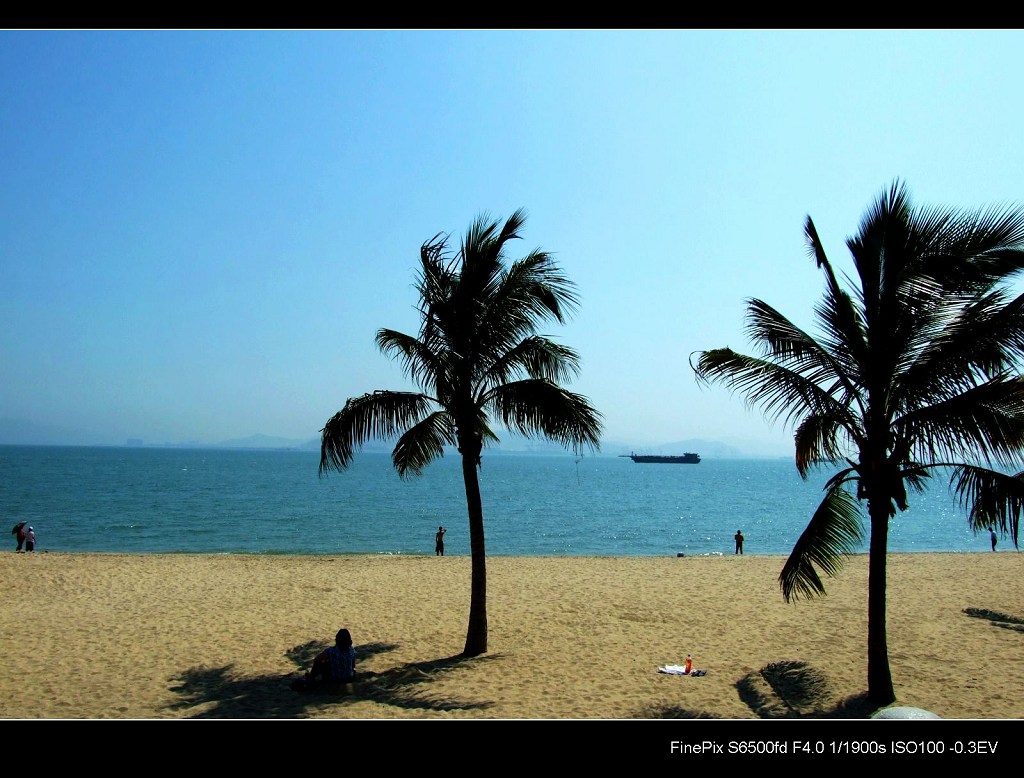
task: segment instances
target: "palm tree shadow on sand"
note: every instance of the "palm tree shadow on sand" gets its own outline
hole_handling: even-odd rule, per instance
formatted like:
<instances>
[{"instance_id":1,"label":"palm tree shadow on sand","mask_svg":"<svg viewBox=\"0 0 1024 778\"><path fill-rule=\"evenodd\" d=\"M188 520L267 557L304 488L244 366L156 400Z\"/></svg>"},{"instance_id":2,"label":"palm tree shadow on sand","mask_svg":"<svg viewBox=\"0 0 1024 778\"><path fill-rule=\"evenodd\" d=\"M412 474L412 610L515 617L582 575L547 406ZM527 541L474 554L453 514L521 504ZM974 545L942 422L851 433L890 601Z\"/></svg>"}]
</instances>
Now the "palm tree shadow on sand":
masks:
<instances>
[{"instance_id":1,"label":"palm tree shadow on sand","mask_svg":"<svg viewBox=\"0 0 1024 778\"><path fill-rule=\"evenodd\" d=\"M1024 633L1024 618L1010 615L986 609L972 608L965 608L962 612L966 615L975 618L986 619L994 626L1018 632Z\"/></svg>"},{"instance_id":2,"label":"palm tree shadow on sand","mask_svg":"<svg viewBox=\"0 0 1024 778\"><path fill-rule=\"evenodd\" d=\"M790 660L768 664L759 671L750 673L739 680L735 685L740 698L759 719L855 719L868 718L879 707L870 703L866 692L836 701L831 693L827 679L823 674L804 662ZM643 711L642 715L647 718L680 719L712 719L721 717L705 712L686 709L678 706L661 706Z\"/></svg>"},{"instance_id":3,"label":"palm tree shadow on sand","mask_svg":"<svg viewBox=\"0 0 1024 778\"><path fill-rule=\"evenodd\" d=\"M468 657L457 655L430 661L409 663L381 672L359 671L350 693L344 694L320 690L300 693L291 688L290 682L297 676L270 675L238 677L232 673L233 665L211 668L189 668L173 679L179 684L170 688L181 698L167 706L171 710L200 709L188 718L203 719L268 719L309 718L310 711L332 706L346 706L364 699L399 708L428 711L477 710L491 707L491 702L470 702L429 696L429 683L441 675L494 659L499 655ZM308 667L312 659L328 644L313 641L290 648L284 653L300 669ZM394 650L398 644L374 643L357 646L360 660Z\"/></svg>"}]
</instances>

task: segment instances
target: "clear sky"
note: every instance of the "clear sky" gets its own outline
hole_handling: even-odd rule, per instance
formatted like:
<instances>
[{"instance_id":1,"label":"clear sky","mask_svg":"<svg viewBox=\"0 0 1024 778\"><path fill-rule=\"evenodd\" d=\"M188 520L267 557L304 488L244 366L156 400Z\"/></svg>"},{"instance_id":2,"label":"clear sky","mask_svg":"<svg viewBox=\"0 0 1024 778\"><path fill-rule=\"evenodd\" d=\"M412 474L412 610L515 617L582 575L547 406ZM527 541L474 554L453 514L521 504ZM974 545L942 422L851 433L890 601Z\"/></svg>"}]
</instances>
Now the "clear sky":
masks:
<instances>
[{"instance_id":1,"label":"clear sky","mask_svg":"<svg viewBox=\"0 0 1024 778\"><path fill-rule=\"evenodd\" d=\"M899 177L919 204L967 208L1024 203L1023 31L900 30L35 31L0 31L0 419L25 427L62 431L70 442L214 442L258 433L309 440L348 397L378 388L410 389L398 366L375 349L374 334L380 326L416 333L414 278L420 244L441 231L457 240L480 212L502 219L521 206L530 214L514 257L538 247L550 251L578 286L581 307L571 323L545 332L580 352L583 370L571 388L588 396L605 417L605 438L639 448L694 438L723 441L751 453L791 453L791 430L771 426L723 388L697 386L687 360L692 351L725 346L751 351L743 330L745 299L758 296L806 327L823 286L802 238L804 219L811 215L833 261L848 270L845 242L873 200Z\"/></svg>"}]
</instances>

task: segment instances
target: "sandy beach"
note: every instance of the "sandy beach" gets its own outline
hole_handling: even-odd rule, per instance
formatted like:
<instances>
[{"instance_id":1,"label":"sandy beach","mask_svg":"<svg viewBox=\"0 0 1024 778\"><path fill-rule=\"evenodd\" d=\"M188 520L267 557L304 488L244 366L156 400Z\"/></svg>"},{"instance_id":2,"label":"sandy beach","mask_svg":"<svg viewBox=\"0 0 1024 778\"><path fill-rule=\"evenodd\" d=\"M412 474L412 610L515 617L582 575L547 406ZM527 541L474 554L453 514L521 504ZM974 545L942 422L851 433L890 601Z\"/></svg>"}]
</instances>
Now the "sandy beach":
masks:
<instances>
[{"instance_id":1,"label":"sandy beach","mask_svg":"<svg viewBox=\"0 0 1024 778\"><path fill-rule=\"evenodd\" d=\"M0 717L7 719L690 719L865 718L867 556L853 557L822 599L786 604L776 583L783 557L556 558L498 557L488 559L489 653L475 658L460 658L467 623L470 579L469 557L352 556L139 555L11 552L0 556L5 597L0 610L3 662L0 672ZM889 557L889 649L898 702L954 719L1024 719L1024 555L1004 551L981 554L903 554ZM350 629L357 648L359 680L348 695L298 694L288 685L342 625ZM659 666L682 663L688 653L706 676L688 677L658 673Z\"/></svg>"}]
</instances>

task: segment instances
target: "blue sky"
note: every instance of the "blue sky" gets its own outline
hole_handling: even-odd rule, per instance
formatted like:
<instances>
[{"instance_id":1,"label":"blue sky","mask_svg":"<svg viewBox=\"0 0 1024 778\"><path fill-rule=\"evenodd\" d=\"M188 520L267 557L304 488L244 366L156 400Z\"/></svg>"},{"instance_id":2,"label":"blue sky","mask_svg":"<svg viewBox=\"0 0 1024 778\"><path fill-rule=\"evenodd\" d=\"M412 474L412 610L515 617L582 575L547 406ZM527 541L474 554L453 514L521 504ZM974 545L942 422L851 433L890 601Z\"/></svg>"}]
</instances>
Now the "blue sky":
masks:
<instances>
[{"instance_id":1,"label":"blue sky","mask_svg":"<svg viewBox=\"0 0 1024 778\"><path fill-rule=\"evenodd\" d=\"M379 388L408 389L399 367L376 350L373 336L380 326L416 333L414 278L419 246L438 232L459 236L480 212L503 219L522 206L530 214L515 257L539 247L551 252L578 286L582 306L570 324L546 332L581 353L582 373L572 385L605 414L606 438L639 448L694 438L724 441L752 453L791 453L790 430L771 426L723 388L697 386L687 360L692 351L724 346L750 351L743 333L744 301L757 296L809 328L822 285L802 239L804 219L811 215L834 262L849 268L844 244L873 200L899 177L917 203L965 208L1024 203L1024 147L1020 142L1024 33L1013 30L781 30L27 31L0 31L0 291L0 419L65 432L70 442L209 442L258 434L311 439L348 397Z\"/></svg>"}]
</instances>

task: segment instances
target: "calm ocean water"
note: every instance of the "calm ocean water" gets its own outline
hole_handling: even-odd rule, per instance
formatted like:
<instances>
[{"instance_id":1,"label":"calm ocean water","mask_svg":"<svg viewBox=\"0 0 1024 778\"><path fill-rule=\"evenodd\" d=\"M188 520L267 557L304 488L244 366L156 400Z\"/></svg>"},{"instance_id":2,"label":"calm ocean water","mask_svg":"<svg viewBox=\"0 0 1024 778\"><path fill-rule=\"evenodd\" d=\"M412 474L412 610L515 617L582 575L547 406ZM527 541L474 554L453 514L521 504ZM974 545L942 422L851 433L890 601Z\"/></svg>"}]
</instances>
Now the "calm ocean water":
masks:
<instances>
[{"instance_id":1,"label":"calm ocean water","mask_svg":"<svg viewBox=\"0 0 1024 778\"><path fill-rule=\"evenodd\" d=\"M0 446L0 506L9 527L23 518L35 527L39 551L166 553L171 552L282 554L433 554L433 535L439 525L449 527L445 548L449 555L469 554L468 526L459 457L448 455L429 466L422 477L402 481L385 454L360 452L348 472L317 478L318 453L298 451ZM705 460L697 465L639 464L616 456L534 456L485 452L481 474L488 555L651 556L733 553L732 534L742 529L748 554L788 554L819 501L828 472L802 481L790 460ZM948 492L947 481L936 479L924 495L912 495L912 507L891 522L890 549L897 552L931 551L968 552L988 550L988 538L969 531L964 512Z\"/></svg>"}]
</instances>

